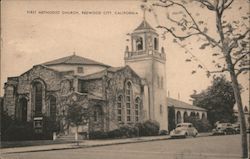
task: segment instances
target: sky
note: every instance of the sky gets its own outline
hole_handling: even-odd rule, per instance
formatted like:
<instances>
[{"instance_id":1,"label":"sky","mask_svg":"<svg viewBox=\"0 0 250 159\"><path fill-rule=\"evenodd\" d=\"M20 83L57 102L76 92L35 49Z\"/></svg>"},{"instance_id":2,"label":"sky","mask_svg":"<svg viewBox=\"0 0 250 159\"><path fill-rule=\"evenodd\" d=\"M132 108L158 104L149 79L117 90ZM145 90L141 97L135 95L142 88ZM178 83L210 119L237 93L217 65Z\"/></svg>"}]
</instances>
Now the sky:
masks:
<instances>
[{"instance_id":1,"label":"sky","mask_svg":"<svg viewBox=\"0 0 250 159\"><path fill-rule=\"evenodd\" d=\"M113 66L120 66L124 65L124 52L127 44L131 50L128 32L129 34L141 23L143 15L140 6L142 2L129 0L121 1L96 1L98 0L90 1L84 0L80 1L74 0L54 0L50 1L42 0L33 1L29 0L9 0L7 1L2 1L1 20L2 33L1 34L1 84L0 95L3 96L3 87L8 77L14 76L18 76L29 69L34 65L62 57L71 55L75 52L76 55L82 56L88 58ZM173 37L168 33L164 39L160 39L160 46L165 47L166 56L167 60L166 64L167 86L167 91L170 97L178 99L190 103L190 96L195 90L199 92L207 88L211 83L211 78L206 78L206 72L201 70L197 70L197 66L200 62L210 69L211 61L211 57L207 53L212 50L205 50L203 55L199 49L200 45L194 39L189 42L188 50L195 54L200 61L196 63L188 63L184 61L190 56L185 54L185 49L181 48L177 43L173 43ZM160 23L166 25L168 24L165 17L167 11L162 9L155 9L155 13L159 15L157 18L152 13L146 13L146 19L152 27L156 27ZM245 90L242 95L244 105L249 105L249 93L247 90L249 83L248 76L240 76L240 82L243 86ZM211 27L208 28L213 30L213 26L214 20L212 15L190 4L188 8L194 12L200 12L207 15L203 17ZM245 12L247 8L243 11L226 13L232 18L236 18ZM237 7L244 0L240 0L235 2ZM164 31L157 28L157 32L161 35ZM198 73L190 74L195 68ZM86 14L86 12L94 12L94 14ZM70 12L75 14L67 14Z\"/></svg>"}]
</instances>

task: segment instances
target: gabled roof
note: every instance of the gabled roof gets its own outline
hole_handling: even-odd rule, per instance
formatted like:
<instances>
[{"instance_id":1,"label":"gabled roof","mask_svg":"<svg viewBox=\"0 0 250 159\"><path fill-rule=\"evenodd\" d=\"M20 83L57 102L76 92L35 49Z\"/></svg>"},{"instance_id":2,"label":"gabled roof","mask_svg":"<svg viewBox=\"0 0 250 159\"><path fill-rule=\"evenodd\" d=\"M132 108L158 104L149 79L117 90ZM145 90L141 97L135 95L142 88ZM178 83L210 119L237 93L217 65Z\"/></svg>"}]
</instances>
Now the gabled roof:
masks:
<instances>
[{"instance_id":1,"label":"gabled roof","mask_svg":"<svg viewBox=\"0 0 250 159\"><path fill-rule=\"evenodd\" d=\"M125 68L125 66L123 67L110 67L104 70L91 74L84 76L79 76L80 79L86 80L99 79L103 77L107 72L107 71L112 72L116 72L124 68Z\"/></svg>"},{"instance_id":2,"label":"gabled roof","mask_svg":"<svg viewBox=\"0 0 250 159\"><path fill-rule=\"evenodd\" d=\"M111 72L113 73L117 72L126 68L128 68L139 78L141 77L135 73L133 69L127 65L126 66L118 67L110 67L104 70L91 74L84 76L76 76L80 79L86 80L99 79L103 77L103 76L107 74L107 72Z\"/></svg>"},{"instance_id":3,"label":"gabled roof","mask_svg":"<svg viewBox=\"0 0 250 159\"><path fill-rule=\"evenodd\" d=\"M52 65L63 64L76 64L91 65L99 65L107 67L109 67L108 65L95 61L90 59L75 55L71 55L71 56L64 57L50 61L43 63L42 65L48 66Z\"/></svg>"},{"instance_id":4,"label":"gabled roof","mask_svg":"<svg viewBox=\"0 0 250 159\"><path fill-rule=\"evenodd\" d=\"M133 31L141 30L150 29L154 31L156 30L152 27L150 25L146 20L141 21L143 22Z\"/></svg>"},{"instance_id":5,"label":"gabled roof","mask_svg":"<svg viewBox=\"0 0 250 159\"><path fill-rule=\"evenodd\" d=\"M170 106L168 107L173 106L177 108L188 109L195 110L206 111L206 109L192 105L182 101L167 97L167 105Z\"/></svg>"},{"instance_id":6,"label":"gabled roof","mask_svg":"<svg viewBox=\"0 0 250 159\"><path fill-rule=\"evenodd\" d=\"M83 76L78 76L79 79L87 80L98 79L102 78L106 73L106 69L104 70L102 70L102 71L87 75Z\"/></svg>"}]
</instances>

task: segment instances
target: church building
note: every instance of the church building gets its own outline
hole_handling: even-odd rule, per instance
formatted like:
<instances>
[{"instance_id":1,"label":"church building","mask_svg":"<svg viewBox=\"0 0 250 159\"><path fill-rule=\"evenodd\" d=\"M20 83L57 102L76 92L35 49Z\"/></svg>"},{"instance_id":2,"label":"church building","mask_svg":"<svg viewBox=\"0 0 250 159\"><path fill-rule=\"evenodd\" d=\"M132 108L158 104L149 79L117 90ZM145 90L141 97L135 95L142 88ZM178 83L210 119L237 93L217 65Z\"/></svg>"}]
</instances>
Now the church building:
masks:
<instances>
[{"instance_id":1,"label":"church building","mask_svg":"<svg viewBox=\"0 0 250 159\"><path fill-rule=\"evenodd\" d=\"M151 27L147 21L143 20L139 26L131 33L131 47L127 46L124 54L125 66L119 67L114 67L89 59L75 55L68 56L33 66L31 69L16 77L9 77L4 87L4 109L12 117L25 122L29 121L34 123L34 127L38 133L43 131L43 120L48 117L51 122L60 122L60 132L71 133L75 131L74 127L70 126L65 118L68 107L73 106L72 103L76 103L90 109L92 115L77 132L103 131L109 131L126 124L131 125L148 120L154 120L158 122L161 130L168 130L168 107L166 95L166 55L164 49L159 47L159 36L154 28ZM201 110L203 114L206 110Z\"/></svg>"}]
</instances>

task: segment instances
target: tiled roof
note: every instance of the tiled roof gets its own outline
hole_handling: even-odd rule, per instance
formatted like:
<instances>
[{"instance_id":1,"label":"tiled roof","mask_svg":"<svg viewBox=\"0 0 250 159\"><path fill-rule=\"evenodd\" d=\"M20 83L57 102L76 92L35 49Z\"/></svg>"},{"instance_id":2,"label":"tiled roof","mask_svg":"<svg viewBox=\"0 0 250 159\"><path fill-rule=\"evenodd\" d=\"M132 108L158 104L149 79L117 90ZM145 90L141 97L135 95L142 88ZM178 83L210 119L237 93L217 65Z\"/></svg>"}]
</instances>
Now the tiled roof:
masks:
<instances>
[{"instance_id":1,"label":"tiled roof","mask_svg":"<svg viewBox=\"0 0 250 159\"><path fill-rule=\"evenodd\" d=\"M125 67L110 67L106 70L113 72L119 71L120 70L124 68Z\"/></svg>"},{"instance_id":2,"label":"tiled roof","mask_svg":"<svg viewBox=\"0 0 250 159\"><path fill-rule=\"evenodd\" d=\"M147 21L143 20L142 22L134 31L148 29L150 29L155 31L156 30L152 27L150 25Z\"/></svg>"},{"instance_id":3,"label":"tiled roof","mask_svg":"<svg viewBox=\"0 0 250 159\"><path fill-rule=\"evenodd\" d=\"M91 74L84 76L79 76L80 79L86 80L97 79L101 78L106 74L106 70L102 70L102 71Z\"/></svg>"},{"instance_id":4,"label":"tiled roof","mask_svg":"<svg viewBox=\"0 0 250 159\"><path fill-rule=\"evenodd\" d=\"M48 66L50 65L65 64L78 64L93 65L99 65L109 67L108 65L95 61L90 59L75 55L71 55L71 56L64 57L54 60L43 63L42 65Z\"/></svg>"},{"instance_id":5,"label":"tiled roof","mask_svg":"<svg viewBox=\"0 0 250 159\"><path fill-rule=\"evenodd\" d=\"M167 105L169 106L173 106L177 108L188 109L197 110L206 111L206 109L195 106L182 101L167 97Z\"/></svg>"},{"instance_id":6,"label":"tiled roof","mask_svg":"<svg viewBox=\"0 0 250 159\"><path fill-rule=\"evenodd\" d=\"M99 72L94 73L89 75L79 77L81 76L78 77L81 79L86 80L97 79L101 78L105 75L107 71L114 72L116 72L124 68L125 67L110 67L106 69Z\"/></svg>"}]
</instances>

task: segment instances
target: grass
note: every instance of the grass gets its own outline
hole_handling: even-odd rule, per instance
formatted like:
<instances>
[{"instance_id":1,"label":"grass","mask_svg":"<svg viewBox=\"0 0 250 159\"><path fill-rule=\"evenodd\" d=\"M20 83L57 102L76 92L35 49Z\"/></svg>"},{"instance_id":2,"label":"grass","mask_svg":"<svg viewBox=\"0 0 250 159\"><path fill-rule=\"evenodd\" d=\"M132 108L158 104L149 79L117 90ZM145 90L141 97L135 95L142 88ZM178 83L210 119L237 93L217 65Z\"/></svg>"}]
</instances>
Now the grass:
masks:
<instances>
[{"instance_id":1,"label":"grass","mask_svg":"<svg viewBox=\"0 0 250 159\"><path fill-rule=\"evenodd\" d=\"M33 140L31 141L1 141L0 148L10 148L19 147L34 146L46 145L61 144L69 143L73 143L76 141L63 141L57 140L59 141L47 140Z\"/></svg>"}]
</instances>

